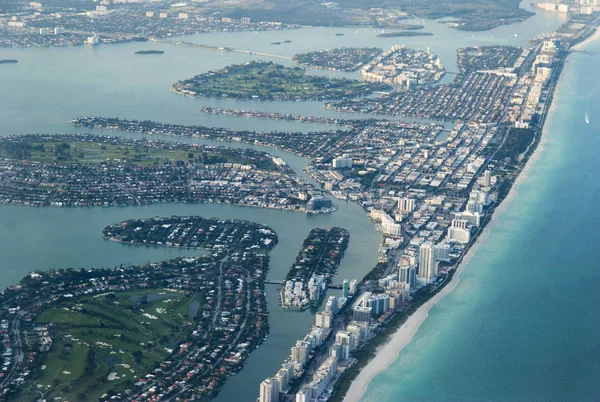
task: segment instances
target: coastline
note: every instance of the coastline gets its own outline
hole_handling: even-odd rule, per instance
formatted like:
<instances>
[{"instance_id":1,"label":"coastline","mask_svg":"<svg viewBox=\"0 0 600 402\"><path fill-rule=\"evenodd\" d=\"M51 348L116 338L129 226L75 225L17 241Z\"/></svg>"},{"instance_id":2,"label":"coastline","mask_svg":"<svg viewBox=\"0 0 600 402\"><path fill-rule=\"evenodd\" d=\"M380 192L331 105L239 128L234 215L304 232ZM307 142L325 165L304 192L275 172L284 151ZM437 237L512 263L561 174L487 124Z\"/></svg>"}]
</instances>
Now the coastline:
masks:
<instances>
[{"instance_id":1,"label":"coastline","mask_svg":"<svg viewBox=\"0 0 600 402\"><path fill-rule=\"evenodd\" d=\"M567 64L561 73L554 91L552 101L538 144L512 185L508 194L501 202L493 213L489 223L484 228L481 234L467 252L456 268L455 274L448 285L414 312L406 321L392 336L390 340L377 351L377 355L364 367L352 382L342 401L351 402L359 401L366 392L369 384L376 375L385 370L396 360L403 349L410 343L422 324L428 316L429 310L434 306L446 295L452 292L458 284L460 275L477 251L487 240L490 231L499 224L499 217L504 214L517 195L520 187L528 178L531 169L539 158L547 140L548 128L553 116L568 65ZM588 44L600 38L600 29L596 29L595 33L581 42L571 47L572 50L580 51Z\"/></svg>"},{"instance_id":2,"label":"coastline","mask_svg":"<svg viewBox=\"0 0 600 402\"><path fill-rule=\"evenodd\" d=\"M600 39L600 29L596 28L594 33L580 42L576 44L571 47L571 50L580 51L581 51L590 43L598 39Z\"/></svg>"}]
</instances>

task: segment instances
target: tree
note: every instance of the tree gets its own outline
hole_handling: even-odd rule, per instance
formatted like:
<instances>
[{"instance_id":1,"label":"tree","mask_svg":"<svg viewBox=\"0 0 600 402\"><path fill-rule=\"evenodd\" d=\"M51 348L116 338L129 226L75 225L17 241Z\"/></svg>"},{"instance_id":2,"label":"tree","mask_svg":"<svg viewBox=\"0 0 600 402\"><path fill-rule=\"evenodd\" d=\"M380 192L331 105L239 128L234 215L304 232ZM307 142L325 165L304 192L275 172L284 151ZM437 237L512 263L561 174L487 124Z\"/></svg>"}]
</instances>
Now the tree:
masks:
<instances>
[{"instance_id":1,"label":"tree","mask_svg":"<svg viewBox=\"0 0 600 402\"><path fill-rule=\"evenodd\" d=\"M133 352L132 355L134 359L134 360L137 364L141 363L142 357L143 357L143 353L139 350L137 350Z\"/></svg>"}]
</instances>

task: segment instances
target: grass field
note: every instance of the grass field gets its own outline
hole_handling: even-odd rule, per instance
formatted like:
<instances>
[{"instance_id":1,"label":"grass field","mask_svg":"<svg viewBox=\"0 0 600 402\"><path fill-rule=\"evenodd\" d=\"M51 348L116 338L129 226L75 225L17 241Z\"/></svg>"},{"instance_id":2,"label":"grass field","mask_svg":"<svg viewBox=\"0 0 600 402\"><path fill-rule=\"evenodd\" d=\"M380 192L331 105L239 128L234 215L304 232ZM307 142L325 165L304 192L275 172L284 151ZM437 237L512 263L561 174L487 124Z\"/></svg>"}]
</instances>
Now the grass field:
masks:
<instances>
[{"instance_id":1,"label":"grass field","mask_svg":"<svg viewBox=\"0 0 600 402\"><path fill-rule=\"evenodd\" d=\"M196 95L212 97L229 97L239 99L279 99L283 100L334 99L367 95L374 91L390 89L384 84L338 78L308 75L304 69L297 67L291 68L269 62L252 62L244 64L232 65L218 71L206 73L175 84L176 89L193 91Z\"/></svg>"},{"instance_id":2,"label":"grass field","mask_svg":"<svg viewBox=\"0 0 600 402\"><path fill-rule=\"evenodd\" d=\"M146 165L167 160L172 162L189 160L190 152L182 150L172 150L155 148L136 145L118 145L105 143L83 142L61 142L45 141L43 142L30 142L27 154L22 154L20 150L16 151L5 147L0 147L0 157L23 159L42 162L68 161L78 163L97 163L109 160L116 161L127 161L135 164ZM194 157L201 157L201 152L191 152Z\"/></svg>"},{"instance_id":3,"label":"grass field","mask_svg":"<svg viewBox=\"0 0 600 402\"><path fill-rule=\"evenodd\" d=\"M38 324L50 324L50 331L54 343L50 352L43 356L40 366L44 367L29 380L20 395L20 400L31 400L42 392L47 400L60 397L64 400L96 400L102 395L116 392L152 371L181 341L186 339L195 327L188 313L190 303L201 300L202 295L162 289L147 289L83 297L61 303L39 315L35 321Z\"/></svg>"}]
</instances>

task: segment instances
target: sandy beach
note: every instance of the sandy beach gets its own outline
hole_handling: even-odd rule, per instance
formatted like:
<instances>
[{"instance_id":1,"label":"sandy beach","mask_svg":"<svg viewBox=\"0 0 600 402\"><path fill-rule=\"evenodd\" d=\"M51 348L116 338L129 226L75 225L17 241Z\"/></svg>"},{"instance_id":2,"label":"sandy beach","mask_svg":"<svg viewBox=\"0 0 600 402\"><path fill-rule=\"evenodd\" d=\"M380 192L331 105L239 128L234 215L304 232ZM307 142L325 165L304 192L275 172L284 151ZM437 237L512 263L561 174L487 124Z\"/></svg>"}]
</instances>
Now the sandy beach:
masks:
<instances>
[{"instance_id":1,"label":"sandy beach","mask_svg":"<svg viewBox=\"0 0 600 402\"><path fill-rule=\"evenodd\" d=\"M579 51L583 50L584 47L595 40L600 38L600 29L596 29L593 35L589 36L588 38L581 42L571 47L571 50Z\"/></svg>"},{"instance_id":2,"label":"sandy beach","mask_svg":"<svg viewBox=\"0 0 600 402\"><path fill-rule=\"evenodd\" d=\"M529 172L543 151L547 138L549 124L552 119L563 82L565 72L568 68L568 64L566 64L556 87L552 104L542 131L542 136L536 149L515 181L509 193L495 211L490 221L476 241L470 248L458 267L456 272L451 282L432 298L420 307L415 313L410 316L402 327L398 329L389 342L381 347L375 357L363 369L352 383L345 397L343 402L352 402L359 401L366 390L372 378L387 368L398 356L401 351L412 339L428 315L430 309L434 306L446 295L453 291L459 281L460 275L468 265L471 258L486 240L490 231L499 224L499 218L507 209L518 193L519 187L527 180ZM594 34L571 49L580 50L588 44L600 37L600 30L596 30Z\"/></svg>"}]
</instances>

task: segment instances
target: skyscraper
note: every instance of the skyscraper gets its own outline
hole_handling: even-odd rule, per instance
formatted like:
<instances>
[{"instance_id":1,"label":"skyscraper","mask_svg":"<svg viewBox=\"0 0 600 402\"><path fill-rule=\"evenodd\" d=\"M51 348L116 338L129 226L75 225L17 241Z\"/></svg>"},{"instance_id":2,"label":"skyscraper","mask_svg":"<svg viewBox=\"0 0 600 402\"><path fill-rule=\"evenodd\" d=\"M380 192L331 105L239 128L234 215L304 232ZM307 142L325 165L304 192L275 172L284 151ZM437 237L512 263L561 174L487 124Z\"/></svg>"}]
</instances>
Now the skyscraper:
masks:
<instances>
[{"instance_id":1,"label":"skyscraper","mask_svg":"<svg viewBox=\"0 0 600 402\"><path fill-rule=\"evenodd\" d=\"M352 279L350 282L349 287L349 293L353 295L356 293L357 289L357 281L356 279Z\"/></svg>"},{"instance_id":2,"label":"skyscraper","mask_svg":"<svg viewBox=\"0 0 600 402\"><path fill-rule=\"evenodd\" d=\"M414 209L415 204L415 200L411 198L403 198L399 200L398 201L398 207L399 211L405 213L412 212Z\"/></svg>"},{"instance_id":3,"label":"skyscraper","mask_svg":"<svg viewBox=\"0 0 600 402\"><path fill-rule=\"evenodd\" d=\"M260 402L279 402L279 387L278 380L274 378L269 378L265 380L260 384Z\"/></svg>"},{"instance_id":4,"label":"skyscraper","mask_svg":"<svg viewBox=\"0 0 600 402\"><path fill-rule=\"evenodd\" d=\"M435 260L435 251L432 242L429 241L422 244L420 248L419 259L419 268L418 277L425 281L425 283L431 283L435 278L437 274L437 266Z\"/></svg>"},{"instance_id":5,"label":"skyscraper","mask_svg":"<svg viewBox=\"0 0 600 402\"><path fill-rule=\"evenodd\" d=\"M348 298L349 294L349 283L348 279L344 279L342 284L343 290L343 296L344 298Z\"/></svg>"}]
</instances>

